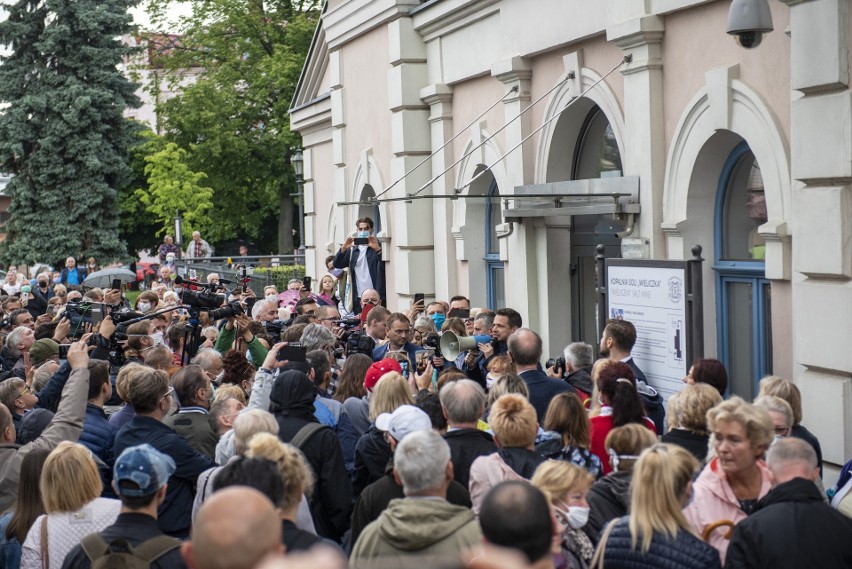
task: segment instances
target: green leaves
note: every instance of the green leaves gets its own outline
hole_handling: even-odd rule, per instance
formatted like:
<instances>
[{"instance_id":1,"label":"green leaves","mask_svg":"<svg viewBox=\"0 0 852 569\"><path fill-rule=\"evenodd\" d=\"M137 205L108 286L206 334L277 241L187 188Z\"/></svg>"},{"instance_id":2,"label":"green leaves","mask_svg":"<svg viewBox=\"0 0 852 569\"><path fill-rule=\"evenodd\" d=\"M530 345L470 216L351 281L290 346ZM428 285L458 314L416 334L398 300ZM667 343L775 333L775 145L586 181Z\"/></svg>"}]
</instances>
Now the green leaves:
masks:
<instances>
[{"instance_id":1,"label":"green leaves","mask_svg":"<svg viewBox=\"0 0 852 569\"><path fill-rule=\"evenodd\" d=\"M5 191L11 198L10 219L6 226L7 237L0 252L7 262L53 261L70 256L95 256L102 264L127 257L125 247L118 237L118 189L128 178L127 152L136 127L123 117L124 108L140 104L134 93L135 86L124 78L116 67L130 50L116 39L130 31L128 8L135 2L123 0L21 0L8 6L9 18L0 24L0 41L12 47L0 66L0 101L9 105L0 116L0 161L3 171L15 175Z\"/></svg>"}]
</instances>

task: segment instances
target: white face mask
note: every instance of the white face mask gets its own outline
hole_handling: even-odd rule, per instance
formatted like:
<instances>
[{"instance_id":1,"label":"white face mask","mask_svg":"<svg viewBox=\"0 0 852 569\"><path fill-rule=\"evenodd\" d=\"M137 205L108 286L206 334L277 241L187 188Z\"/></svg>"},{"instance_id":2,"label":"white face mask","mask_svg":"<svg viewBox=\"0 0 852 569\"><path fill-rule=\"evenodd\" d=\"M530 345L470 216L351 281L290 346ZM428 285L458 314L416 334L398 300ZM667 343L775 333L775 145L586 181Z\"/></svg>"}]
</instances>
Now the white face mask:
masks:
<instances>
[{"instance_id":1,"label":"white face mask","mask_svg":"<svg viewBox=\"0 0 852 569\"><path fill-rule=\"evenodd\" d=\"M270 294L265 297L268 301L276 302L277 304L278 299L277 295L271 294Z\"/></svg>"},{"instance_id":2,"label":"white face mask","mask_svg":"<svg viewBox=\"0 0 852 569\"><path fill-rule=\"evenodd\" d=\"M572 506L564 510L562 509L558 510L570 527L574 529L579 529L585 526L589 519L590 507Z\"/></svg>"},{"instance_id":3,"label":"white face mask","mask_svg":"<svg viewBox=\"0 0 852 569\"><path fill-rule=\"evenodd\" d=\"M486 375L486 390L490 390L493 385L497 380L497 378L490 373Z\"/></svg>"},{"instance_id":4,"label":"white face mask","mask_svg":"<svg viewBox=\"0 0 852 569\"><path fill-rule=\"evenodd\" d=\"M164 342L164 337L163 332L159 331L156 332L150 335L152 339L154 347L155 346L162 345Z\"/></svg>"},{"instance_id":5,"label":"white face mask","mask_svg":"<svg viewBox=\"0 0 852 569\"><path fill-rule=\"evenodd\" d=\"M137 304L138 311L143 312L143 313L148 311L151 307L151 304L148 302L142 301Z\"/></svg>"}]
</instances>

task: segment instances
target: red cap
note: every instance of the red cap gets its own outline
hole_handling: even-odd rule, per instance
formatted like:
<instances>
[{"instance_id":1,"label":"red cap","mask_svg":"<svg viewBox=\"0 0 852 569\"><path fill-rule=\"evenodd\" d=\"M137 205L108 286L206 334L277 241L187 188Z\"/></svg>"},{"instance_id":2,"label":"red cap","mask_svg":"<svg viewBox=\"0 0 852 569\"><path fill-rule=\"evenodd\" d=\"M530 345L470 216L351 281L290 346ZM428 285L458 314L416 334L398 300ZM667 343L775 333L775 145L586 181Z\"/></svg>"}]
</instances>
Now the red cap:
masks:
<instances>
[{"instance_id":1,"label":"red cap","mask_svg":"<svg viewBox=\"0 0 852 569\"><path fill-rule=\"evenodd\" d=\"M396 360L391 358L388 358L375 362L368 368L364 382L364 387L368 392L372 392L374 388L383 375L390 372L396 372L401 373L402 369L400 363Z\"/></svg>"}]
</instances>

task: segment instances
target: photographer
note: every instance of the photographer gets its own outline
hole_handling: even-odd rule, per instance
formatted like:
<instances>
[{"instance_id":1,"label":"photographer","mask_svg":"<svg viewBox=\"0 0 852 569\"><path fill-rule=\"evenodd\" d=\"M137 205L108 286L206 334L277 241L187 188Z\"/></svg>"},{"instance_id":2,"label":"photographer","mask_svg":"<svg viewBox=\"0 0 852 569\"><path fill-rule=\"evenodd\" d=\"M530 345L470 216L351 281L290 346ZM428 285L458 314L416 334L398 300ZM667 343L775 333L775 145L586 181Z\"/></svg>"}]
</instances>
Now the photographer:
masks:
<instances>
[{"instance_id":1,"label":"photographer","mask_svg":"<svg viewBox=\"0 0 852 569\"><path fill-rule=\"evenodd\" d=\"M348 268L351 281L351 291L352 306L346 306L354 314L360 314L362 309L360 298L362 292L368 289L375 289L383 302L386 298L384 264L381 257L382 248L373 233L374 227L373 219L364 216L356 221L357 233L347 238L335 256L332 263L335 268L342 269Z\"/></svg>"},{"instance_id":2,"label":"photographer","mask_svg":"<svg viewBox=\"0 0 852 569\"><path fill-rule=\"evenodd\" d=\"M250 330L251 319L245 314L228 318L224 326L220 331L214 349L220 353L225 353L233 347L238 333L240 338L244 341L253 362L263 362L266 358L268 350L254 334Z\"/></svg>"},{"instance_id":3,"label":"photographer","mask_svg":"<svg viewBox=\"0 0 852 569\"><path fill-rule=\"evenodd\" d=\"M586 401L591 395L593 388L593 383L591 375L591 369L594 362L594 354L592 345L581 342L575 342L567 346L564 350L564 360L558 363L564 364L564 375L561 370L553 369L558 366L549 367L547 371L549 376L559 379L564 379L578 391L581 401Z\"/></svg>"}]
</instances>

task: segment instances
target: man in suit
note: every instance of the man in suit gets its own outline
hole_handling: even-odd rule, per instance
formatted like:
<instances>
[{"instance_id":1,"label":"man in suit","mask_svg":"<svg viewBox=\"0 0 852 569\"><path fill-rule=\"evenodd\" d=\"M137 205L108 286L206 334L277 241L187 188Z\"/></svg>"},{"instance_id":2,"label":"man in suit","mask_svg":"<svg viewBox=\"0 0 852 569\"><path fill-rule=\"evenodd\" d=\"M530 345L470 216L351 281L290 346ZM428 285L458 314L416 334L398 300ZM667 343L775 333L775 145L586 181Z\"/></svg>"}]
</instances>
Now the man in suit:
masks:
<instances>
[{"instance_id":1,"label":"man in suit","mask_svg":"<svg viewBox=\"0 0 852 569\"><path fill-rule=\"evenodd\" d=\"M387 319L386 324L387 343L373 349L372 358L375 363L386 358L389 351L404 351L409 359L410 366L416 366L416 352L422 350L422 347L412 343L409 340L412 334L411 323L407 316L398 312L390 314Z\"/></svg>"},{"instance_id":2,"label":"man in suit","mask_svg":"<svg viewBox=\"0 0 852 569\"><path fill-rule=\"evenodd\" d=\"M600 355L627 364L634 372L638 390L647 414L654 422L658 433L663 433L665 429L665 412L663 400L654 388L648 385L646 377L634 360L631 353L637 337L636 329L632 322L621 319L610 319L603 331L600 344Z\"/></svg>"},{"instance_id":3,"label":"man in suit","mask_svg":"<svg viewBox=\"0 0 852 569\"><path fill-rule=\"evenodd\" d=\"M526 384L530 393L530 402L536 410L539 423L543 421L549 404L554 396L565 391L573 391L572 387L563 381L549 377L544 371L540 369L539 364L543 351L541 337L535 332L527 328L519 328L508 337L508 352L515 364L516 371Z\"/></svg>"}]
</instances>

